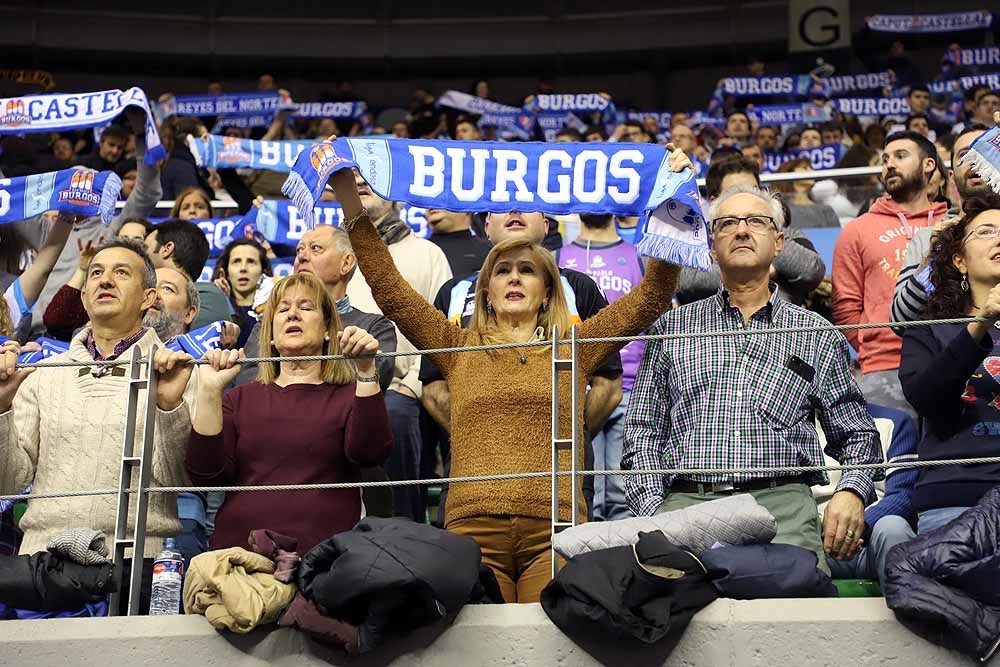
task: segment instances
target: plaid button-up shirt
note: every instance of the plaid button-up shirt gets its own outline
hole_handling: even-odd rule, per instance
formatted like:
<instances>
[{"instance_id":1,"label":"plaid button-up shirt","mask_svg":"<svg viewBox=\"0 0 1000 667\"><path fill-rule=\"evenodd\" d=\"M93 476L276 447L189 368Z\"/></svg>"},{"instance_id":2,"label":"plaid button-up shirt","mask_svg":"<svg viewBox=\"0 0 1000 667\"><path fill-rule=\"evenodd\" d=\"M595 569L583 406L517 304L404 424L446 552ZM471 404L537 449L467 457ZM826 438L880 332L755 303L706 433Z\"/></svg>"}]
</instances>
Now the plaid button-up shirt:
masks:
<instances>
[{"instance_id":1,"label":"plaid button-up shirt","mask_svg":"<svg viewBox=\"0 0 1000 667\"><path fill-rule=\"evenodd\" d=\"M843 464L876 463L882 460L877 430L851 372L846 338L836 331L659 340L649 342L634 385L625 421L622 469L693 468L752 468L824 464L823 453L814 422L817 413L827 439L826 453ZM813 326L830 324L818 315L773 296L767 304L750 317L745 328L741 311L730 304L727 291L721 290L717 295L665 313L649 331L650 335ZM652 515L663 501L672 479L651 475L629 475L624 480L627 505L638 516ZM846 471L837 490L853 490L867 501L874 496L874 480L882 478L882 471ZM726 483L787 474L752 472L731 475L710 474L690 476L696 481ZM808 480L812 485L828 483L826 473L817 473Z\"/></svg>"}]
</instances>

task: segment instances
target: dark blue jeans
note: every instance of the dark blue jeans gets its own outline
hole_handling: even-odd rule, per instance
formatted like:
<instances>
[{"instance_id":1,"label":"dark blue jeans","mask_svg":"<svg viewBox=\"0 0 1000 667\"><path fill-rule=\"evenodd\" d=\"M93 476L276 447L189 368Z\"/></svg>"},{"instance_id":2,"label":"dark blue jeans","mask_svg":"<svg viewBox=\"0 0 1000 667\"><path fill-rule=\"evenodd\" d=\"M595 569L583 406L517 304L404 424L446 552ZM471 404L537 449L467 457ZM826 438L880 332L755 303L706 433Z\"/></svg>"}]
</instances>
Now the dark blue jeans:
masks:
<instances>
[{"instance_id":1,"label":"dark blue jeans","mask_svg":"<svg viewBox=\"0 0 1000 667\"><path fill-rule=\"evenodd\" d=\"M422 443L419 400L410 397L392 390L386 392L385 402L394 439L394 446L385 466L387 476L394 481L418 479L420 474L420 466ZM426 519L426 503L425 488L417 486L400 486L392 488L394 516L409 518L422 524Z\"/></svg>"}]
</instances>

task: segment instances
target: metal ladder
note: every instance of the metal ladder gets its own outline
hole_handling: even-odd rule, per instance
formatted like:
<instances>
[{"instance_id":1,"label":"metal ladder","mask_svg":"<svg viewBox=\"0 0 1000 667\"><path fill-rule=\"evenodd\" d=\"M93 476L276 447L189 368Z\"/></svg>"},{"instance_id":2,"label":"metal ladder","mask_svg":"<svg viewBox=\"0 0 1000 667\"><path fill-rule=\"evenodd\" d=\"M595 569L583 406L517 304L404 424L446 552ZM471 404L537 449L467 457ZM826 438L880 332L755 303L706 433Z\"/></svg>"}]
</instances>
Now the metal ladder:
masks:
<instances>
[{"instance_id":1,"label":"metal ladder","mask_svg":"<svg viewBox=\"0 0 1000 667\"><path fill-rule=\"evenodd\" d=\"M559 356L560 341L557 327L552 327L552 457L551 478L552 490L551 527L551 544L554 545L554 538L561 530L578 525L578 489L577 485L579 436L577 415L579 402L578 389L578 358L577 327L571 327L570 350L570 358L563 358ZM571 512L569 521L561 521L559 509L559 455L560 451L569 451L571 458L570 470L571 494ZM560 438L559 419L559 381L560 373L570 371L571 379L571 413L572 417L570 438ZM552 578L558 573L558 558L553 545L552 550Z\"/></svg>"},{"instance_id":2,"label":"metal ladder","mask_svg":"<svg viewBox=\"0 0 1000 667\"><path fill-rule=\"evenodd\" d=\"M133 346L129 369L128 393L119 486L113 558L114 566L114 580L118 585L118 591L109 597L109 615L117 615L124 578L125 553L127 549L132 548L132 559L127 616L138 615L140 607L149 486L157 400L157 375L153 363L156 345L150 350L148 358L144 364L138 346ZM143 437L140 454L135 454L135 433L140 394L146 388L146 405ZM132 538L128 538L128 524L130 504L130 488L133 472L138 468L138 476L135 530ZM144 365L146 369L145 379L141 376Z\"/></svg>"}]
</instances>

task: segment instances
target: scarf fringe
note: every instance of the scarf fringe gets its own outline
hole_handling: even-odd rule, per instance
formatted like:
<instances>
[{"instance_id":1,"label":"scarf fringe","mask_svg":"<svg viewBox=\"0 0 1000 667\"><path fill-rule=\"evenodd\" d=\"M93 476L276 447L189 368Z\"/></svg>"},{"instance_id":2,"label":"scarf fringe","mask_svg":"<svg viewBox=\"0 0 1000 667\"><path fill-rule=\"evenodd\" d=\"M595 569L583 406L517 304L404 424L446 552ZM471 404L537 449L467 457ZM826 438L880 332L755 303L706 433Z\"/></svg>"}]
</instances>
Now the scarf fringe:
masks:
<instances>
[{"instance_id":1,"label":"scarf fringe","mask_svg":"<svg viewBox=\"0 0 1000 667\"><path fill-rule=\"evenodd\" d=\"M315 203L313 196L309 188L300 174L293 171L288 174L288 176L281 188L281 192L291 199L295 204L301 217L309 230L315 229L315 223L313 215L313 210Z\"/></svg>"},{"instance_id":2,"label":"scarf fringe","mask_svg":"<svg viewBox=\"0 0 1000 667\"><path fill-rule=\"evenodd\" d=\"M980 177L986 181L994 193L1000 194L1000 165L994 163L990 161L986 154L979 152L974 146L968 152L962 160L971 162L973 167ZM997 127L991 132L998 132ZM1000 158L1000 151L997 151L998 158Z\"/></svg>"},{"instance_id":3,"label":"scarf fringe","mask_svg":"<svg viewBox=\"0 0 1000 667\"><path fill-rule=\"evenodd\" d=\"M113 172L108 174L101 192L101 200L99 206L99 214L104 225L108 225L115 214L116 210L116 204L119 198L122 187L122 182L119 176Z\"/></svg>"},{"instance_id":4,"label":"scarf fringe","mask_svg":"<svg viewBox=\"0 0 1000 667\"><path fill-rule=\"evenodd\" d=\"M710 271L712 264L710 250L703 245L687 243L674 238L653 234L648 232L636 245L637 252L642 255L693 268L700 271Z\"/></svg>"}]
</instances>

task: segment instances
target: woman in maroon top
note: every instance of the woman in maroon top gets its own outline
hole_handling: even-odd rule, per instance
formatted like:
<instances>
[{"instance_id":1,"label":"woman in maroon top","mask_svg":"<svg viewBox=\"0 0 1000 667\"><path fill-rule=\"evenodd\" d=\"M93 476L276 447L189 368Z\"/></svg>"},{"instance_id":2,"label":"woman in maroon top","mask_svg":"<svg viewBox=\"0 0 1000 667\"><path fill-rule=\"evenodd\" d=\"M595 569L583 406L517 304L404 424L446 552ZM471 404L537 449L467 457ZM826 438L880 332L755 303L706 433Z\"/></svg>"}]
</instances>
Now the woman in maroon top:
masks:
<instances>
[{"instance_id":1,"label":"woman in maroon top","mask_svg":"<svg viewBox=\"0 0 1000 667\"><path fill-rule=\"evenodd\" d=\"M352 361L273 362L261 364L257 382L240 386L223 395L224 388L237 376L243 351L215 350L205 355L212 363L201 367L186 465L193 482L205 485L260 485L326 483L360 481L360 467L379 465L388 457L393 441L373 356L379 343L364 330L351 326L341 331L335 304L321 282L311 274L296 274L277 283L266 305L262 320L261 341L272 341L269 349L262 343L262 355L286 357L342 353ZM217 514L212 549L246 545L250 530L265 528L297 538L300 554L338 532L351 529L362 516L361 490L355 489L229 492Z\"/></svg>"}]
</instances>

